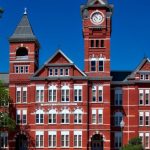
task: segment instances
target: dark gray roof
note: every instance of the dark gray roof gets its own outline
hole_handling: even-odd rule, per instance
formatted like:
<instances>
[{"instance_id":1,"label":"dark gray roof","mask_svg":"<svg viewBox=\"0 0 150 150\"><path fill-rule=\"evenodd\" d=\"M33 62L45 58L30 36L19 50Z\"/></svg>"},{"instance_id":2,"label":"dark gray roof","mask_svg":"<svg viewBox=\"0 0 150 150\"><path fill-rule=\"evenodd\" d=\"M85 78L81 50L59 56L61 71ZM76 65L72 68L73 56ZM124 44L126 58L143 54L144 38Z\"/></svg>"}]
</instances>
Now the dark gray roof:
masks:
<instances>
[{"instance_id":1,"label":"dark gray roof","mask_svg":"<svg viewBox=\"0 0 150 150\"><path fill-rule=\"evenodd\" d=\"M30 23L28 18L27 14L24 14L20 22L16 28L15 32L13 34L10 38L10 40L9 38L10 42L23 42L30 41L34 41L38 42L37 38L35 37L37 36L35 36Z\"/></svg>"},{"instance_id":2,"label":"dark gray roof","mask_svg":"<svg viewBox=\"0 0 150 150\"><path fill-rule=\"evenodd\" d=\"M3 85L8 85L9 83L9 74L7 73L0 73L0 80L5 84Z\"/></svg>"},{"instance_id":3,"label":"dark gray roof","mask_svg":"<svg viewBox=\"0 0 150 150\"><path fill-rule=\"evenodd\" d=\"M133 72L131 71L111 71L112 81L125 81L123 80Z\"/></svg>"}]
</instances>

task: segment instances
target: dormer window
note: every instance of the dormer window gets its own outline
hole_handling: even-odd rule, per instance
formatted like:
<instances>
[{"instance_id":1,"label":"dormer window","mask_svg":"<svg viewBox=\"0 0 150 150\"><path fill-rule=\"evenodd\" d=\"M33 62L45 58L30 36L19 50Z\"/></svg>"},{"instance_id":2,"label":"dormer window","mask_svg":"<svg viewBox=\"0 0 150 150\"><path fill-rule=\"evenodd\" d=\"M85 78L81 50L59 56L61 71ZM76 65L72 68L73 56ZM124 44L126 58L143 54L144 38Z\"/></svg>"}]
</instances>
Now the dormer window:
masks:
<instances>
[{"instance_id":1,"label":"dormer window","mask_svg":"<svg viewBox=\"0 0 150 150\"><path fill-rule=\"evenodd\" d=\"M149 75L147 73L145 76L145 80L149 80Z\"/></svg>"},{"instance_id":2,"label":"dormer window","mask_svg":"<svg viewBox=\"0 0 150 150\"><path fill-rule=\"evenodd\" d=\"M69 69L67 68L49 68L49 76L69 76Z\"/></svg>"},{"instance_id":3,"label":"dormer window","mask_svg":"<svg viewBox=\"0 0 150 150\"><path fill-rule=\"evenodd\" d=\"M142 80L144 80L144 75L142 73L140 76L141 81Z\"/></svg>"},{"instance_id":4,"label":"dormer window","mask_svg":"<svg viewBox=\"0 0 150 150\"><path fill-rule=\"evenodd\" d=\"M16 58L19 59L28 59L28 50L24 47L20 47L16 52Z\"/></svg>"},{"instance_id":5,"label":"dormer window","mask_svg":"<svg viewBox=\"0 0 150 150\"><path fill-rule=\"evenodd\" d=\"M140 80L149 80L149 74L140 74Z\"/></svg>"}]
</instances>

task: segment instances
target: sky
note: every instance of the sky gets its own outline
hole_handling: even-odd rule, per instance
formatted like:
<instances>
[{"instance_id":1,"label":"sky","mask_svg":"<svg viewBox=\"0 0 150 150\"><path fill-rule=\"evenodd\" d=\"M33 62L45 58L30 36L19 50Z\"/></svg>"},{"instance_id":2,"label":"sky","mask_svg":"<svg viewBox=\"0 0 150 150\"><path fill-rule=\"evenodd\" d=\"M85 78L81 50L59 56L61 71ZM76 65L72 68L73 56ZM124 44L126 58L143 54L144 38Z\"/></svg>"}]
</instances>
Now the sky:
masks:
<instances>
[{"instance_id":1,"label":"sky","mask_svg":"<svg viewBox=\"0 0 150 150\"><path fill-rule=\"evenodd\" d=\"M62 50L80 69L84 70L84 53L84 46L82 34L82 23L80 9L80 5L85 3L88 0L0 0L0 7L4 8L5 11L2 18L0 18L0 72L9 72L9 45L8 38L12 35L24 12L25 6L28 10L28 16L34 32L39 41L41 46L40 51L40 66L50 57L53 55L58 48ZM109 0L109 2L114 4L113 21L112 25L111 48L111 70L134 70L139 64L144 57L150 57L150 10L149 8L150 4L150 0Z\"/></svg>"}]
</instances>

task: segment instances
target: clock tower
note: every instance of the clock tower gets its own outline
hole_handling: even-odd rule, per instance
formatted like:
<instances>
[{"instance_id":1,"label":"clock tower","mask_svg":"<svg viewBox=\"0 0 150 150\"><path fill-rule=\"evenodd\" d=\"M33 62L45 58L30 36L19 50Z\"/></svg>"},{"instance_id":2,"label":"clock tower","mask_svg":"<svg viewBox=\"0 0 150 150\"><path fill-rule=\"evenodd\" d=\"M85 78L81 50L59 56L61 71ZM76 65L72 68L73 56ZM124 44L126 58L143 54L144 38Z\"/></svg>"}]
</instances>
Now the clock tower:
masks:
<instances>
[{"instance_id":1,"label":"clock tower","mask_svg":"<svg viewBox=\"0 0 150 150\"><path fill-rule=\"evenodd\" d=\"M107 0L88 0L87 4L81 6L82 19L83 23L83 27L84 47L84 65L85 65L84 69L85 73L89 76L98 76L103 77L110 76L110 46L111 26L111 19L112 15L113 5L108 4Z\"/></svg>"}]
</instances>

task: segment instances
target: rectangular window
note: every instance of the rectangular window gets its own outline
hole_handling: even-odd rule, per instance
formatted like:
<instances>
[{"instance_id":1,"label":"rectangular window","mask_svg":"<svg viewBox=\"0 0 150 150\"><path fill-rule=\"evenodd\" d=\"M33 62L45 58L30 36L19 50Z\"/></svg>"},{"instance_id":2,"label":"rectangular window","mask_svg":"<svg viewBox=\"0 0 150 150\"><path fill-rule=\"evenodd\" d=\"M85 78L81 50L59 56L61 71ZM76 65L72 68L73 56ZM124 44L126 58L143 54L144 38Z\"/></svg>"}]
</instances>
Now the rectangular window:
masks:
<instances>
[{"instance_id":1,"label":"rectangular window","mask_svg":"<svg viewBox=\"0 0 150 150\"><path fill-rule=\"evenodd\" d=\"M49 102L56 102L56 89L49 89Z\"/></svg>"},{"instance_id":2,"label":"rectangular window","mask_svg":"<svg viewBox=\"0 0 150 150\"><path fill-rule=\"evenodd\" d=\"M16 102L19 103L21 102L21 87L17 87L16 90Z\"/></svg>"},{"instance_id":3,"label":"rectangular window","mask_svg":"<svg viewBox=\"0 0 150 150\"><path fill-rule=\"evenodd\" d=\"M56 114L49 114L49 123L51 124L55 124L56 122Z\"/></svg>"},{"instance_id":4,"label":"rectangular window","mask_svg":"<svg viewBox=\"0 0 150 150\"><path fill-rule=\"evenodd\" d=\"M64 147L69 147L69 132L68 131L64 132L66 131L62 131L61 134L61 146Z\"/></svg>"},{"instance_id":5,"label":"rectangular window","mask_svg":"<svg viewBox=\"0 0 150 150\"><path fill-rule=\"evenodd\" d=\"M64 102L69 102L69 89L62 89L61 92L61 101Z\"/></svg>"},{"instance_id":6,"label":"rectangular window","mask_svg":"<svg viewBox=\"0 0 150 150\"><path fill-rule=\"evenodd\" d=\"M44 123L44 114L39 114L41 113L37 114L36 115L36 124L40 124Z\"/></svg>"},{"instance_id":7,"label":"rectangular window","mask_svg":"<svg viewBox=\"0 0 150 150\"><path fill-rule=\"evenodd\" d=\"M49 143L49 147L56 147L56 131L50 131L49 134L49 139L48 137Z\"/></svg>"},{"instance_id":8,"label":"rectangular window","mask_svg":"<svg viewBox=\"0 0 150 150\"><path fill-rule=\"evenodd\" d=\"M82 100L82 86L74 86L74 101L77 102L81 102Z\"/></svg>"},{"instance_id":9,"label":"rectangular window","mask_svg":"<svg viewBox=\"0 0 150 150\"><path fill-rule=\"evenodd\" d=\"M74 131L74 147L79 148L83 147L82 146L82 132L80 131Z\"/></svg>"},{"instance_id":10,"label":"rectangular window","mask_svg":"<svg viewBox=\"0 0 150 150\"><path fill-rule=\"evenodd\" d=\"M144 103L144 91L143 90L139 90L139 105L143 105Z\"/></svg>"},{"instance_id":11,"label":"rectangular window","mask_svg":"<svg viewBox=\"0 0 150 150\"><path fill-rule=\"evenodd\" d=\"M38 131L36 133L36 146L37 148L44 147L44 132L40 131L42 132Z\"/></svg>"},{"instance_id":12,"label":"rectangular window","mask_svg":"<svg viewBox=\"0 0 150 150\"><path fill-rule=\"evenodd\" d=\"M139 114L139 126L143 126L144 124L144 114L145 113L141 112Z\"/></svg>"},{"instance_id":13,"label":"rectangular window","mask_svg":"<svg viewBox=\"0 0 150 150\"><path fill-rule=\"evenodd\" d=\"M146 133L145 136L145 147L146 149L149 148L149 139L150 141L149 137L149 133Z\"/></svg>"},{"instance_id":14,"label":"rectangular window","mask_svg":"<svg viewBox=\"0 0 150 150\"><path fill-rule=\"evenodd\" d=\"M20 73L24 73L24 67L22 66L20 66Z\"/></svg>"},{"instance_id":15,"label":"rectangular window","mask_svg":"<svg viewBox=\"0 0 150 150\"><path fill-rule=\"evenodd\" d=\"M21 122L21 110L17 110L16 113L16 124L20 124Z\"/></svg>"},{"instance_id":16,"label":"rectangular window","mask_svg":"<svg viewBox=\"0 0 150 150\"><path fill-rule=\"evenodd\" d=\"M53 76L53 69L49 69L49 75L52 76Z\"/></svg>"},{"instance_id":17,"label":"rectangular window","mask_svg":"<svg viewBox=\"0 0 150 150\"><path fill-rule=\"evenodd\" d=\"M114 144L115 148L121 148L122 144L122 133L120 132L115 132L115 139L114 137L115 143L114 141L115 145Z\"/></svg>"},{"instance_id":18,"label":"rectangular window","mask_svg":"<svg viewBox=\"0 0 150 150\"><path fill-rule=\"evenodd\" d=\"M105 47L105 43L104 40L101 40L101 47L104 48Z\"/></svg>"},{"instance_id":19,"label":"rectangular window","mask_svg":"<svg viewBox=\"0 0 150 150\"><path fill-rule=\"evenodd\" d=\"M99 70L100 72L104 71L104 61L103 60L99 60Z\"/></svg>"},{"instance_id":20,"label":"rectangular window","mask_svg":"<svg viewBox=\"0 0 150 150\"><path fill-rule=\"evenodd\" d=\"M55 69L55 76L58 76L58 69Z\"/></svg>"},{"instance_id":21,"label":"rectangular window","mask_svg":"<svg viewBox=\"0 0 150 150\"><path fill-rule=\"evenodd\" d=\"M91 46L93 49L94 45L94 40L91 40Z\"/></svg>"},{"instance_id":22,"label":"rectangular window","mask_svg":"<svg viewBox=\"0 0 150 150\"><path fill-rule=\"evenodd\" d=\"M68 125L69 121L69 114L61 114L61 123L65 124L66 122Z\"/></svg>"},{"instance_id":23,"label":"rectangular window","mask_svg":"<svg viewBox=\"0 0 150 150\"><path fill-rule=\"evenodd\" d=\"M149 75L147 73L145 76L145 80L149 80Z\"/></svg>"},{"instance_id":24,"label":"rectangular window","mask_svg":"<svg viewBox=\"0 0 150 150\"><path fill-rule=\"evenodd\" d=\"M29 72L29 68L30 67L26 66L23 68L25 69L25 73L28 73Z\"/></svg>"},{"instance_id":25,"label":"rectangular window","mask_svg":"<svg viewBox=\"0 0 150 150\"><path fill-rule=\"evenodd\" d=\"M25 103L27 102L27 87L23 87L22 96L22 102Z\"/></svg>"},{"instance_id":26,"label":"rectangular window","mask_svg":"<svg viewBox=\"0 0 150 150\"><path fill-rule=\"evenodd\" d=\"M99 124L103 124L103 110L98 110L98 122Z\"/></svg>"},{"instance_id":27,"label":"rectangular window","mask_svg":"<svg viewBox=\"0 0 150 150\"><path fill-rule=\"evenodd\" d=\"M68 76L69 74L69 69L65 69L65 75Z\"/></svg>"},{"instance_id":28,"label":"rectangular window","mask_svg":"<svg viewBox=\"0 0 150 150\"><path fill-rule=\"evenodd\" d=\"M91 71L94 71L92 72L96 71L96 61L92 60L91 63Z\"/></svg>"},{"instance_id":29,"label":"rectangular window","mask_svg":"<svg viewBox=\"0 0 150 150\"><path fill-rule=\"evenodd\" d=\"M1 132L0 135L0 148L3 149L7 148L8 146L8 133L6 132Z\"/></svg>"},{"instance_id":30,"label":"rectangular window","mask_svg":"<svg viewBox=\"0 0 150 150\"><path fill-rule=\"evenodd\" d=\"M143 133L139 133L139 137L141 138L142 144L143 146L144 144L144 134Z\"/></svg>"},{"instance_id":31,"label":"rectangular window","mask_svg":"<svg viewBox=\"0 0 150 150\"><path fill-rule=\"evenodd\" d=\"M96 122L96 110L92 110L92 124L96 124L97 120Z\"/></svg>"},{"instance_id":32,"label":"rectangular window","mask_svg":"<svg viewBox=\"0 0 150 150\"><path fill-rule=\"evenodd\" d=\"M17 66L15 66L15 73L19 73L19 67Z\"/></svg>"},{"instance_id":33,"label":"rectangular window","mask_svg":"<svg viewBox=\"0 0 150 150\"><path fill-rule=\"evenodd\" d=\"M145 93L145 104L148 105L150 104L149 101L149 95L150 97L149 92L149 90L146 90Z\"/></svg>"},{"instance_id":34,"label":"rectangular window","mask_svg":"<svg viewBox=\"0 0 150 150\"><path fill-rule=\"evenodd\" d=\"M99 40L96 40L96 48L100 47L99 46Z\"/></svg>"},{"instance_id":35,"label":"rectangular window","mask_svg":"<svg viewBox=\"0 0 150 150\"><path fill-rule=\"evenodd\" d=\"M93 86L92 89L92 101L95 102L96 102L96 86Z\"/></svg>"},{"instance_id":36,"label":"rectangular window","mask_svg":"<svg viewBox=\"0 0 150 150\"><path fill-rule=\"evenodd\" d=\"M141 74L140 76L140 80L144 80L144 74Z\"/></svg>"},{"instance_id":37,"label":"rectangular window","mask_svg":"<svg viewBox=\"0 0 150 150\"><path fill-rule=\"evenodd\" d=\"M150 113L149 112L145 112L145 125L148 126L150 125L150 119L149 121Z\"/></svg>"},{"instance_id":38,"label":"rectangular window","mask_svg":"<svg viewBox=\"0 0 150 150\"><path fill-rule=\"evenodd\" d=\"M118 106L122 105L122 95L123 97L122 90L120 89L116 89L115 92L115 105Z\"/></svg>"},{"instance_id":39,"label":"rectangular window","mask_svg":"<svg viewBox=\"0 0 150 150\"><path fill-rule=\"evenodd\" d=\"M98 101L101 102L103 101L103 87L101 86L99 86L98 97Z\"/></svg>"},{"instance_id":40,"label":"rectangular window","mask_svg":"<svg viewBox=\"0 0 150 150\"><path fill-rule=\"evenodd\" d=\"M63 71L64 73L64 69L60 69L60 76L63 76L64 75Z\"/></svg>"},{"instance_id":41,"label":"rectangular window","mask_svg":"<svg viewBox=\"0 0 150 150\"><path fill-rule=\"evenodd\" d=\"M27 110L23 110L22 113L22 124L27 124Z\"/></svg>"},{"instance_id":42,"label":"rectangular window","mask_svg":"<svg viewBox=\"0 0 150 150\"><path fill-rule=\"evenodd\" d=\"M44 102L44 86L37 86L36 89L36 102Z\"/></svg>"}]
</instances>

